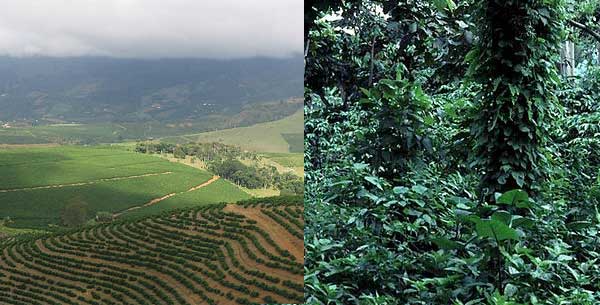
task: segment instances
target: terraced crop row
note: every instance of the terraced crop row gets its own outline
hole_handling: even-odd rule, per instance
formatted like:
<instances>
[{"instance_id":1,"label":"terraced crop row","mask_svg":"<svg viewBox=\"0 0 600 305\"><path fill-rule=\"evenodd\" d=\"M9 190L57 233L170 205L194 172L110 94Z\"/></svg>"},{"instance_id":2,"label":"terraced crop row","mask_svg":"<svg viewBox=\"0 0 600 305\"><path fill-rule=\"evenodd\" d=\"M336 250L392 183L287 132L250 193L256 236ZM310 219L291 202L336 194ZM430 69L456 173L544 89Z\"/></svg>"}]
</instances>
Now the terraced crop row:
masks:
<instances>
[{"instance_id":1,"label":"terraced crop row","mask_svg":"<svg viewBox=\"0 0 600 305\"><path fill-rule=\"evenodd\" d=\"M183 210L161 215L103 225L42 237L30 237L0 244L0 304L53 304L92 305L107 304L176 304L181 305L204 304L232 304L303 303L303 239L298 237L303 222L301 206L267 205L262 206L222 205Z\"/></svg>"}]
</instances>

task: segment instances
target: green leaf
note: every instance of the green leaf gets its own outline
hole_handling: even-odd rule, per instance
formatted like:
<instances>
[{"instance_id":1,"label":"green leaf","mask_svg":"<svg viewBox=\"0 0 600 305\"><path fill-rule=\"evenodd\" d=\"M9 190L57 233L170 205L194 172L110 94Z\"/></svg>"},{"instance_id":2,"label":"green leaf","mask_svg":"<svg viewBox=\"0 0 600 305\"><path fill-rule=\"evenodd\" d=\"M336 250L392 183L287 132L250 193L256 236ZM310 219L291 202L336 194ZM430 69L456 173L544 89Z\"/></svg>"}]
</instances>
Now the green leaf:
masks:
<instances>
[{"instance_id":1,"label":"green leaf","mask_svg":"<svg viewBox=\"0 0 600 305\"><path fill-rule=\"evenodd\" d=\"M415 33L417 30L417 26L418 26L416 22L414 22L410 24L409 27L409 32L411 33Z\"/></svg>"},{"instance_id":2,"label":"green leaf","mask_svg":"<svg viewBox=\"0 0 600 305\"><path fill-rule=\"evenodd\" d=\"M492 214L491 219L499 221L504 223L505 224L510 225L512 217L512 216L509 212L501 210L499 211L497 211Z\"/></svg>"},{"instance_id":3,"label":"green leaf","mask_svg":"<svg viewBox=\"0 0 600 305\"><path fill-rule=\"evenodd\" d=\"M468 25L464 22L460 20L456 21L456 22L459 26L459 27L463 29L468 28Z\"/></svg>"},{"instance_id":4,"label":"green leaf","mask_svg":"<svg viewBox=\"0 0 600 305\"><path fill-rule=\"evenodd\" d=\"M426 108L430 106L430 104L429 97L425 94L420 86L416 86L413 91L415 98L423 108Z\"/></svg>"},{"instance_id":5,"label":"green leaf","mask_svg":"<svg viewBox=\"0 0 600 305\"><path fill-rule=\"evenodd\" d=\"M370 90L364 88L360 88L361 91L365 96L370 97L371 95Z\"/></svg>"},{"instance_id":6,"label":"green leaf","mask_svg":"<svg viewBox=\"0 0 600 305\"><path fill-rule=\"evenodd\" d=\"M368 168L368 164L364 163L354 163L353 166L354 169L357 170L363 170L367 168Z\"/></svg>"},{"instance_id":7,"label":"green leaf","mask_svg":"<svg viewBox=\"0 0 600 305\"><path fill-rule=\"evenodd\" d=\"M447 8L447 4L446 0L433 0L434 4L438 10L442 11Z\"/></svg>"},{"instance_id":8,"label":"green leaf","mask_svg":"<svg viewBox=\"0 0 600 305\"><path fill-rule=\"evenodd\" d=\"M449 10L454 11L452 10L456 9L456 5L453 0L446 0L447 5Z\"/></svg>"},{"instance_id":9,"label":"green leaf","mask_svg":"<svg viewBox=\"0 0 600 305\"><path fill-rule=\"evenodd\" d=\"M593 223L586 221L574 221L576 222L571 222L567 224L567 227L571 230L580 230L588 228L593 225L591 224Z\"/></svg>"},{"instance_id":10,"label":"green leaf","mask_svg":"<svg viewBox=\"0 0 600 305\"><path fill-rule=\"evenodd\" d=\"M524 217L518 215L514 215L512 221L512 227L518 228L516 227L532 228L535 224L534 220Z\"/></svg>"},{"instance_id":11,"label":"green leaf","mask_svg":"<svg viewBox=\"0 0 600 305\"><path fill-rule=\"evenodd\" d=\"M518 232L502 222L497 220L491 219L484 219L476 222L476 231L478 236L483 238L487 237L492 238L498 241L509 240L519 240Z\"/></svg>"},{"instance_id":12,"label":"green leaf","mask_svg":"<svg viewBox=\"0 0 600 305\"><path fill-rule=\"evenodd\" d=\"M519 88L516 86L512 84L508 84L509 88L510 91L512 96L518 96L520 92Z\"/></svg>"},{"instance_id":13,"label":"green leaf","mask_svg":"<svg viewBox=\"0 0 600 305\"><path fill-rule=\"evenodd\" d=\"M411 190L419 194L419 195L423 195L428 189L427 187L420 185L415 185L411 187Z\"/></svg>"},{"instance_id":14,"label":"green leaf","mask_svg":"<svg viewBox=\"0 0 600 305\"><path fill-rule=\"evenodd\" d=\"M477 49L474 49L470 51L465 55L465 57L464 61L467 63L470 63L474 61L479 55L479 53Z\"/></svg>"},{"instance_id":15,"label":"green leaf","mask_svg":"<svg viewBox=\"0 0 600 305\"><path fill-rule=\"evenodd\" d=\"M378 188L378 189L383 190L383 188L381 184L381 179L378 177L370 176L368 176L364 178L366 180Z\"/></svg>"},{"instance_id":16,"label":"green leaf","mask_svg":"<svg viewBox=\"0 0 600 305\"><path fill-rule=\"evenodd\" d=\"M524 173L522 172L514 171L510 173L513 178L517 183L519 187L522 187L524 184Z\"/></svg>"},{"instance_id":17,"label":"green leaf","mask_svg":"<svg viewBox=\"0 0 600 305\"><path fill-rule=\"evenodd\" d=\"M406 187L402 186L398 186L393 188L393 193L397 195L401 195L406 193L410 190Z\"/></svg>"},{"instance_id":18,"label":"green leaf","mask_svg":"<svg viewBox=\"0 0 600 305\"><path fill-rule=\"evenodd\" d=\"M402 80L403 76L402 75L402 68L398 67L396 70L396 80L398 81Z\"/></svg>"},{"instance_id":19,"label":"green leaf","mask_svg":"<svg viewBox=\"0 0 600 305\"><path fill-rule=\"evenodd\" d=\"M529 198L527 193L525 191L518 189L517 189L506 192L499 197L497 198L496 203L501 204L510 205L519 207L526 207L522 205L520 206L516 205L521 203L526 203L528 202ZM529 206L527 203L527 208Z\"/></svg>"},{"instance_id":20,"label":"green leaf","mask_svg":"<svg viewBox=\"0 0 600 305\"><path fill-rule=\"evenodd\" d=\"M507 283L505 287L504 292L506 296L511 297L515 295L518 291L518 287L510 283Z\"/></svg>"}]
</instances>

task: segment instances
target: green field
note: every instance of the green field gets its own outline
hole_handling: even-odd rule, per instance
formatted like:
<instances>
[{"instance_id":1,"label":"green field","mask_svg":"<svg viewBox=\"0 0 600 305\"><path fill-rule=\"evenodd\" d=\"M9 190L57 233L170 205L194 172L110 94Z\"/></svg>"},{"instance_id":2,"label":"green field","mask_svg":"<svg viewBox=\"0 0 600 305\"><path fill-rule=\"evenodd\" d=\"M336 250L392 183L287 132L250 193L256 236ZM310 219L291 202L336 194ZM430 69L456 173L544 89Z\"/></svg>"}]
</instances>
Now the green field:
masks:
<instances>
[{"instance_id":1,"label":"green field","mask_svg":"<svg viewBox=\"0 0 600 305\"><path fill-rule=\"evenodd\" d=\"M196 206L200 203L207 202L235 202L250 198L249 195L241 191L238 187L223 179L221 179L204 188L194 191L181 193L160 202L159 204L136 210L124 213L123 217L143 216L156 214L165 210Z\"/></svg>"},{"instance_id":2,"label":"green field","mask_svg":"<svg viewBox=\"0 0 600 305\"><path fill-rule=\"evenodd\" d=\"M262 123L247 127L243 127L189 135L163 138L164 142L178 143L201 142L219 142L231 145L236 145L251 151L264 152L284 153L289 152L303 152L303 140L303 110L300 110L290 116L280 120L266 123Z\"/></svg>"},{"instance_id":3,"label":"green field","mask_svg":"<svg viewBox=\"0 0 600 305\"><path fill-rule=\"evenodd\" d=\"M213 175L208 172L181 164L173 163L155 156L134 153L113 147L86 147L61 146L55 147L0 149L0 218L9 217L14 221L9 226L19 228L47 228L49 224L58 224L64 206L70 202L84 202L88 207L88 214L91 218L101 211L114 213L145 204L168 194L184 192L209 180ZM185 194L180 202L185 206L232 201L249 197L243 191L225 181L216 181L220 183ZM150 212L177 207L176 195L169 202L165 201L139 210L151 209Z\"/></svg>"},{"instance_id":4,"label":"green field","mask_svg":"<svg viewBox=\"0 0 600 305\"><path fill-rule=\"evenodd\" d=\"M283 166L292 168L295 167L303 167L304 161L304 157L303 153L262 153L261 155Z\"/></svg>"},{"instance_id":5,"label":"green field","mask_svg":"<svg viewBox=\"0 0 600 305\"><path fill-rule=\"evenodd\" d=\"M129 219L84 227L69 231L0 239L0 304L21 305L68 305L129 304L133 305L254 304L270 303L287 304L303 302L303 202L301 197L287 197L279 199L268 198L237 204L217 204L173 211L159 215Z\"/></svg>"},{"instance_id":6,"label":"green field","mask_svg":"<svg viewBox=\"0 0 600 305\"><path fill-rule=\"evenodd\" d=\"M282 136L285 139L289 146L289 152L294 153L303 153L304 151L304 134L302 133L283 133Z\"/></svg>"}]
</instances>

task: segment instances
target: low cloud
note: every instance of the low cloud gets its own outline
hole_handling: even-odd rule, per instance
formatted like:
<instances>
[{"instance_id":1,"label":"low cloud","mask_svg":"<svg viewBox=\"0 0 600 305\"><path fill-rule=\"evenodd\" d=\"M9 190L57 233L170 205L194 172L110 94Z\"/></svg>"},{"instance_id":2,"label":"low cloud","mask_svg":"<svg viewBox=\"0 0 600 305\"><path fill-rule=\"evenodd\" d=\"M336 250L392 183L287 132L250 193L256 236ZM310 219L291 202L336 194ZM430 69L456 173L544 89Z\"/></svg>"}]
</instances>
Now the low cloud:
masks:
<instances>
[{"instance_id":1,"label":"low cloud","mask_svg":"<svg viewBox=\"0 0 600 305\"><path fill-rule=\"evenodd\" d=\"M74 56L91 55L140 58L185 57L216 58L233 58L259 56L275 56L280 57L302 52L303 22L303 1L296 0L139 0L4 0L0 9L0 55L23 56L41 55L46 56Z\"/></svg>"}]
</instances>

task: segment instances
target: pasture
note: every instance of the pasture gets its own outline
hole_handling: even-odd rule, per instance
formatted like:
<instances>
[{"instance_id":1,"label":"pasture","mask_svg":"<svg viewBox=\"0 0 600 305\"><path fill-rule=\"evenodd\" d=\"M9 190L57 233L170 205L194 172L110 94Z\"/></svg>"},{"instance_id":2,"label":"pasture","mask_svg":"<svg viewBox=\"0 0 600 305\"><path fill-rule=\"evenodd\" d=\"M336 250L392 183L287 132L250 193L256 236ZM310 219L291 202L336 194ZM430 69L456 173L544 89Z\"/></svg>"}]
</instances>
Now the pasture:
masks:
<instances>
[{"instance_id":1,"label":"pasture","mask_svg":"<svg viewBox=\"0 0 600 305\"><path fill-rule=\"evenodd\" d=\"M261 153L260 155L266 159L279 165L282 169L277 168L281 171L286 171L287 169L291 169L293 173L301 177L305 176L304 175L304 153Z\"/></svg>"},{"instance_id":2,"label":"pasture","mask_svg":"<svg viewBox=\"0 0 600 305\"><path fill-rule=\"evenodd\" d=\"M293 152L298 152L298 147L303 147L303 142L298 140L303 138L303 110L300 110L290 116L273 122L261 123L247 127L234 128L202 133L173 137L167 137L161 140L165 142L176 143L205 142L203 143L218 142L226 144L239 146L249 151L282 153Z\"/></svg>"},{"instance_id":3,"label":"pasture","mask_svg":"<svg viewBox=\"0 0 600 305\"><path fill-rule=\"evenodd\" d=\"M66 205L75 202L85 205L88 218L93 218L99 212L117 213L137 206L141 206L157 198L174 193L182 193L211 179L213 175L202 170L181 164L173 163L155 156L134 153L118 148L107 146L88 147L60 146L5 149L0 149L0 218L9 217L14 221L8 225L14 228L26 228L47 229L49 225L60 224L61 215ZM197 189L193 202L186 201L185 206L225 202L247 198L245 193L227 182L222 180L223 188L229 187L225 193L218 187ZM177 207L176 201L163 207L162 202L150 207L154 211Z\"/></svg>"}]
</instances>

